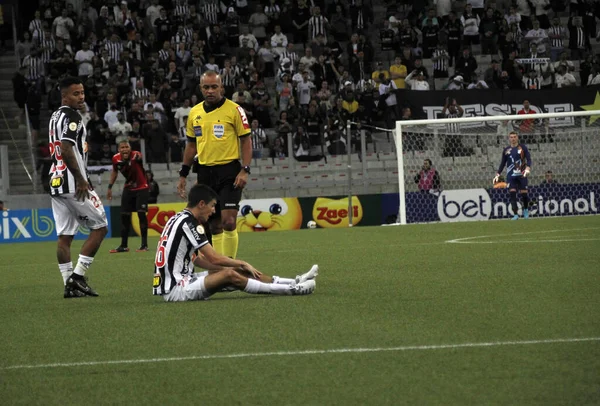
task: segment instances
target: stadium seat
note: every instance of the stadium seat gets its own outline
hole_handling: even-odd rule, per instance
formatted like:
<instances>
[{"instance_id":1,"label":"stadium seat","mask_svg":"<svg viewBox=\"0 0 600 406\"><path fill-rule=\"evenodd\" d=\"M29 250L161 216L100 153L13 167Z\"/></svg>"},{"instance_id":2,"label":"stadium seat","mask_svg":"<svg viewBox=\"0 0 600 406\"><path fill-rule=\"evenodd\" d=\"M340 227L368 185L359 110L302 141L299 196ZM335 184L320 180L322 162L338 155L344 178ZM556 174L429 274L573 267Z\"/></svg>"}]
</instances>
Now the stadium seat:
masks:
<instances>
[{"instance_id":1,"label":"stadium seat","mask_svg":"<svg viewBox=\"0 0 600 406\"><path fill-rule=\"evenodd\" d=\"M367 164L367 168L370 170L378 170L383 169L385 168L384 163L384 161L368 161ZM390 162L395 163L395 161L387 161Z\"/></svg>"},{"instance_id":2,"label":"stadium seat","mask_svg":"<svg viewBox=\"0 0 600 406\"><path fill-rule=\"evenodd\" d=\"M281 189L282 184L281 182L281 178L277 176L264 176L266 177L262 177L264 187L266 190Z\"/></svg>"},{"instance_id":3,"label":"stadium seat","mask_svg":"<svg viewBox=\"0 0 600 406\"><path fill-rule=\"evenodd\" d=\"M383 161L388 160L396 160L396 154L393 152L383 152L379 154L379 159Z\"/></svg>"}]
</instances>

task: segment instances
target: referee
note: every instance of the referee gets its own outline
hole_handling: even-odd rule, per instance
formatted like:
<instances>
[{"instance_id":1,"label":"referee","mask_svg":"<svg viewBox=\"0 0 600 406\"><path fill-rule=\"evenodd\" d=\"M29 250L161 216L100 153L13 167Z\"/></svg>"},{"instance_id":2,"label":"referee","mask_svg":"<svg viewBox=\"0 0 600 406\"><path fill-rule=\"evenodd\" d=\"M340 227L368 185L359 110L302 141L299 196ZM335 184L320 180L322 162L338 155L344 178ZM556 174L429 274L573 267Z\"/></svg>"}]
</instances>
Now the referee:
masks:
<instances>
[{"instance_id":1,"label":"referee","mask_svg":"<svg viewBox=\"0 0 600 406\"><path fill-rule=\"evenodd\" d=\"M201 76L200 87L205 101L191 108L188 118L186 129L187 141L177 189L182 198L186 198L186 180L195 156L198 156L198 165L197 182L211 187L218 195L218 205L208 222L212 235L212 245L218 253L232 258L236 258L238 243L236 221L243 188L247 183L252 155L251 129L243 108L225 97L221 76L217 72L208 71Z\"/></svg>"}]
</instances>

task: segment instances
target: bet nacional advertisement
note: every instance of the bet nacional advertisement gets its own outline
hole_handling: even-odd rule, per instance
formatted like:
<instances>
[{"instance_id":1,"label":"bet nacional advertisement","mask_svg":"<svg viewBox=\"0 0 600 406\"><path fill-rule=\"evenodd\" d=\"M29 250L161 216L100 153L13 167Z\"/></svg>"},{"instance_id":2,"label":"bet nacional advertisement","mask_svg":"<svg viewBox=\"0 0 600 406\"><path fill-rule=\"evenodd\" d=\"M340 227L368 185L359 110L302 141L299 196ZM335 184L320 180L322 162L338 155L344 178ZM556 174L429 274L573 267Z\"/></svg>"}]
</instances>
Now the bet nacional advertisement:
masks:
<instances>
[{"instance_id":1,"label":"bet nacional advertisement","mask_svg":"<svg viewBox=\"0 0 600 406\"><path fill-rule=\"evenodd\" d=\"M406 197L407 222L412 223L441 221L442 222L477 221L496 219L506 219L512 217L513 213L509 200L509 194L507 189L467 189L463 190L445 190L438 195L416 192L408 193ZM529 193L531 202L530 213L532 217L545 217L599 214L598 207L600 196L600 184L558 184L545 186L533 186L529 188ZM382 199L382 222L391 215L397 214L399 205L398 194L385 194ZM519 201L519 211L521 215L521 207Z\"/></svg>"},{"instance_id":2,"label":"bet nacional advertisement","mask_svg":"<svg viewBox=\"0 0 600 406\"><path fill-rule=\"evenodd\" d=\"M54 219L51 208L46 208L42 209L12 209L0 212L0 243L40 242L45 241L56 241L57 238ZM89 230L81 225L78 229L74 239L79 240L85 240L89 234ZM107 238L112 235L111 218L111 212L110 207L105 207L108 224L108 233Z\"/></svg>"}]
</instances>

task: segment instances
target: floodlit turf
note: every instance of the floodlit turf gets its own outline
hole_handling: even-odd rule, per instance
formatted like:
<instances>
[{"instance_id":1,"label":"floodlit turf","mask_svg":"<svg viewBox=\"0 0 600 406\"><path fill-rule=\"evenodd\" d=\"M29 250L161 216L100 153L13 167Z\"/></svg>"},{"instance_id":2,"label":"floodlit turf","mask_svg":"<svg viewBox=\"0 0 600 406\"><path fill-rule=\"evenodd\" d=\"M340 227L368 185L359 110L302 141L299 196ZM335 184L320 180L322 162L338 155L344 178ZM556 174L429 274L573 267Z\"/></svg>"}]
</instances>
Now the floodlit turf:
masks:
<instances>
[{"instance_id":1,"label":"floodlit turf","mask_svg":"<svg viewBox=\"0 0 600 406\"><path fill-rule=\"evenodd\" d=\"M241 293L217 294L210 301L168 304L151 295L154 253L107 254L119 240L106 240L90 271L90 284L102 295L97 298L63 300L61 278L54 261L54 244L0 245L0 342L0 398L3 404L203 404L247 405L514 404L600 404L600 216L517 221L503 221L264 233L240 234L240 255L265 273L286 276L301 273L317 262L321 268L315 295L303 297L252 296ZM358 348L382 350L365 352L324 352L320 351ZM43 366L83 362L88 365ZM588 337L591 341L560 341ZM239 357L218 357L234 354L247 354ZM129 246L134 247L140 242L134 238ZM154 360L177 357L181 360Z\"/></svg>"}]
</instances>

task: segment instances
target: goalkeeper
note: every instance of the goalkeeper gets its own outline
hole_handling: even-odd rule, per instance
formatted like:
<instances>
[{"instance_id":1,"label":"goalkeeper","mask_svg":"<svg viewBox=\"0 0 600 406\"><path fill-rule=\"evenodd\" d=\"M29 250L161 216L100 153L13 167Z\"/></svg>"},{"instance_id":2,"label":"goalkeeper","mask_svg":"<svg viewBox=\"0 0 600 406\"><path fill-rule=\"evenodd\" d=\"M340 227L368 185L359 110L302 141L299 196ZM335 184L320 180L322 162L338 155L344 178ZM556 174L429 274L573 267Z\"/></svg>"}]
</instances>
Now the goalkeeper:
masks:
<instances>
[{"instance_id":1,"label":"goalkeeper","mask_svg":"<svg viewBox=\"0 0 600 406\"><path fill-rule=\"evenodd\" d=\"M519 136L515 131L509 133L509 146L503 149L501 161L499 168L494 178L493 183L497 183L504 168L506 167L508 185L510 196L510 202L514 214L512 220L519 220L517 201L517 191L520 193L523 206L523 216L525 219L529 218L529 211L528 180L527 178L530 173L531 167L531 159L529 151L525 145L519 143Z\"/></svg>"}]
</instances>

